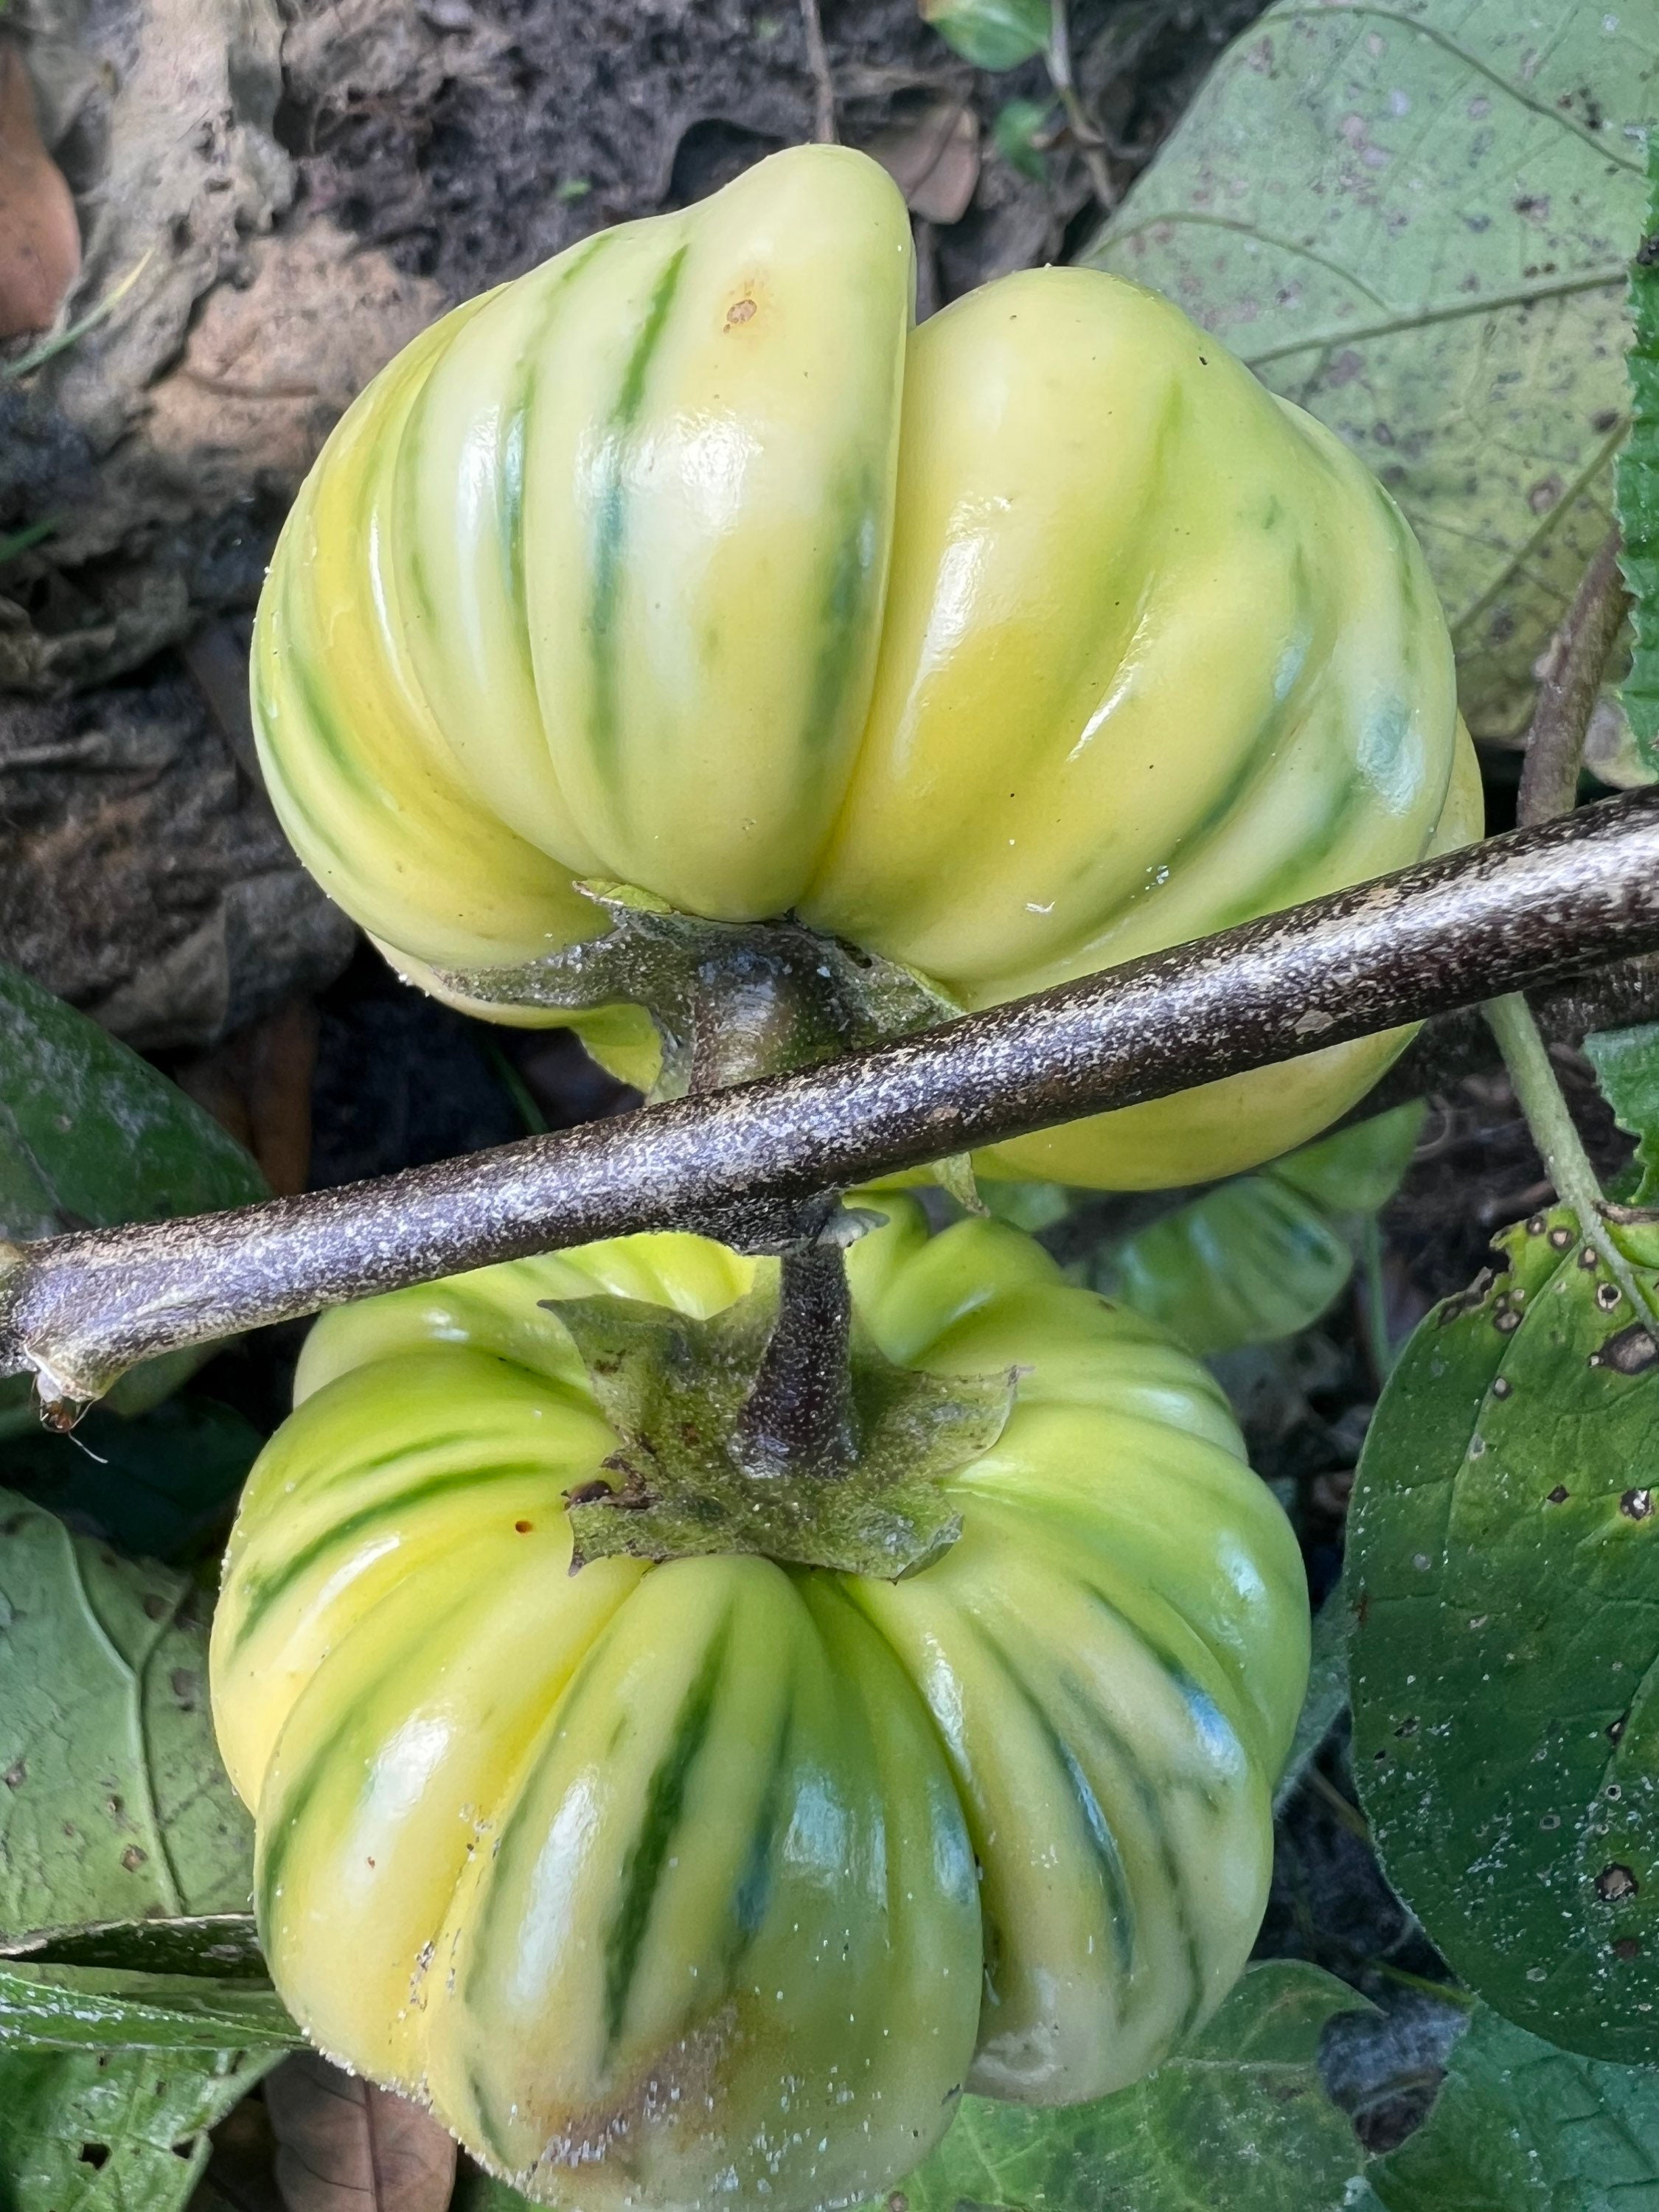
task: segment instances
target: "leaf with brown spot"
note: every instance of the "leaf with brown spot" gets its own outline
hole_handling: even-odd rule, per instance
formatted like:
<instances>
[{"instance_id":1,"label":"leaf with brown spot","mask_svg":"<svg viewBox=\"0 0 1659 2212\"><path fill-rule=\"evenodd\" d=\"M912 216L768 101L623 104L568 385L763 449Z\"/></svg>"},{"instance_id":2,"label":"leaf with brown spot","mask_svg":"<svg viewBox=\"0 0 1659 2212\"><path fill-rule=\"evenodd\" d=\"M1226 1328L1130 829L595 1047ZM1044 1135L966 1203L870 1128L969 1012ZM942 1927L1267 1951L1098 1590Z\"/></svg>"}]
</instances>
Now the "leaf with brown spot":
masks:
<instances>
[{"instance_id":1,"label":"leaf with brown spot","mask_svg":"<svg viewBox=\"0 0 1659 2212\"><path fill-rule=\"evenodd\" d=\"M1499 1240L1510 1266L1479 1301L1424 1324L1401 1356L1374 1415L1353 1492L1347 1569L1372 1599L1352 1646L1355 1771L1364 1807L1388 1877L1454 1969L1495 2011L1566 2050L1627 2066L1659 2060L1659 1521L1649 1510L1659 1478L1659 1363L1624 1297L1609 1310L1607 1279L1578 1241L1515 1228ZM1616 1232L1646 1296L1659 1297L1659 1226L1625 1224Z\"/></svg>"},{"instance_id":2,"label":"leaf with brown spot","mask_svg":"<svg viewBox=\"0 0 1659 2212\"><path fill-rule=\"evenodd\" d=\"M40 139L32 83L23 58L13 42L0 42L0 339L48 329L80 271L80 236L74 204L67 183Z\"/></svg>"},{"instance_id":3,"label":"leaf with brown spot","mask_svg":"<svg viewBox=\"0 0 1659 2212\"><path fill-rule=\"evenodd\" d=\"M1366 2169L1370 2192L1358 2200L1355 2212L1631 2212L1659 2197L1659 2073L1574 2057L1479 2007L1448 2056L1446 2078L1425 2124Z\"/></svg>"},{"instance_id":4,"label":"leaf with brown spot","mask_svg":"<svg viewBox=\"0 0 1659 2212\"><path fill-rule=\"evenodd\" d=\"M169 1917L245 1911L252 1888L252 1824L236 1800L218 1756L205 1700L182 1706L171 1686L179 1670L205 1678L208 1638L189 1577L152 1565L140 1567L69 1531L46 1511L0 1490L6 1527L0 1558L0 1774L10 1778L0 1790L0 1940L156 1914Z\"/></svg>"},{"instance_id":5,"label":"leaf with brown spot","mask_svg":"<svg viewBox=\"0 0 1659 2212\"><path fill-rule=\"evenodd\" d=\"M0 2202L9 2212L183 2212L209 2163L210 2129L247 2094L270 2062L268 2053L210 2052L185 2062L179 2053L133 2049L95 2052L0 2049Z\"/></svg>"},{"instance_id":6,"label":"leaf with brown spot","mask_svg":"<svg viewBox=\"0 0 1659 2212\"><path fill-rule=\"evenodd\" d=\"M268 2077L264 2094L276 2142L276 2179L288 2212L446 2212L455 2182L456 2142L430 2114L391 2091L341 2070L314 2052L295 2053Z\"/></svg>"}]
</instances>

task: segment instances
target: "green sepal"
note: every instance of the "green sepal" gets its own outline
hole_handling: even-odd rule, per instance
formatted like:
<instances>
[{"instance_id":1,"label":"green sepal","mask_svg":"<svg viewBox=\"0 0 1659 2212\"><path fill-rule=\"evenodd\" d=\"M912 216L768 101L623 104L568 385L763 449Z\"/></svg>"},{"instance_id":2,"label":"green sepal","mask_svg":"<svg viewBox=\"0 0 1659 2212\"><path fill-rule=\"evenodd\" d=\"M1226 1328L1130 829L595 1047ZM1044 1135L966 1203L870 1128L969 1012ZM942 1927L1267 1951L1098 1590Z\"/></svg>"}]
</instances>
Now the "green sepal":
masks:
<instances>
[{"instance_id":1,"label":"green sepal","mask_svg":"<svg viewBox=\"0 0 1659 2212\"><path fill-rule=\"evenodd\" d=\"M1000 1437L1013 1400L1014 1374L946 1378L893 1364L854 1318L851 1352L851 1402L856 1449L843 1470L769 1476L742 1465L734 1443L739 1419L757 1379L778 1312L776 1285L766 1285L707 1321L611 1297L544 1302L568 1331L587 1369L599 1409L622 1441L594 1481L569 1492L574 1571L596 1558L622 1555L655 1561L737 1553L890 1581L920 1570L946 1550L960 1532L960 1516L945 1485L949 1477L989 1449Z\"/></svg>"},{"instance_id":2,"label":"green sepal","mask_svg":"<svg viewBox=\"0 0 1659 2212\"><path fill-rule=\"evenodd\" d=\"M652 1098L681 1097L693 1084L703 1090L789 1071L924 1029L963 1011L939 985L908 967L872 956L788 918L751 923L728 923L678 911L638 886L594 879L575 885L610 917L606 930L528 963L483 969L433 970L443 988L482 1006L583 1012L619 1004L640 1005L649 1013L661 1043L661 1068Z\"/></svg>"}]
</instances>

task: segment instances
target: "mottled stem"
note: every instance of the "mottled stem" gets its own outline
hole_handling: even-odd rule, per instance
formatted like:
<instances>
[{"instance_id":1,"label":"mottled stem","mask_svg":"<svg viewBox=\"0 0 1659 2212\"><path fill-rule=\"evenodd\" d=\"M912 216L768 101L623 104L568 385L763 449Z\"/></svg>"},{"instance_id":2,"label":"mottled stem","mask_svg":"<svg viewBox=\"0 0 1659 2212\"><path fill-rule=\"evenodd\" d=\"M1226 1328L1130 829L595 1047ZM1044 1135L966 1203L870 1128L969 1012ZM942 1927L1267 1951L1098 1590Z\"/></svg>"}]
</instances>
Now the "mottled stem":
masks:
<instances>
[{"instance_id":1,"label":"mottled stem","mask_svg":"<svg viewBox=\"0 0 1659 2212\"><path fill-rule=\"evenodd\" d=\"M1631 604L1619 563L1620 537L1616 526L1601 544L1584 575L1566 619L1553 641L1542 674L1523 760L1517 798L1517 821L1527 827L1568 812L1575 805L1587 733L1611 653Z\"/></svg>"},{"instance_id":2,"label":"mottled stem","mask_svg":"<svg viewBox=\"0 0 1659 2212\"><path fill-rule=\"evenodd\" d=\"M1133 963L804 1070L407 1170L398 1176L197 1218L83 1231L0 1253L0 1373L35 1372L48 1401L95 1398L127 1367L160 1352L510 1257L672 1224L730 1234L769 1207L781 1221L817 1193L1288 1059L1659 946L1659 794L1638 792Z\"/></svg>"},{"instance_id":3,"label":"mottled stem","mask_svg":"<svg viewBox=\"0 0 1659 2212\"><path fill-rule=\"evenodd\" d=\"M842 1247L837 1242L821 1240L781 1255L778 1316L755 1382L738 1423L735 1439L737 1456L748 1473L769 1478L785 1475L832 1476L845 1473L852 1462L856 1443L852 1411L850 1365L852 1304Z\"/></svg>"}]
</instances>

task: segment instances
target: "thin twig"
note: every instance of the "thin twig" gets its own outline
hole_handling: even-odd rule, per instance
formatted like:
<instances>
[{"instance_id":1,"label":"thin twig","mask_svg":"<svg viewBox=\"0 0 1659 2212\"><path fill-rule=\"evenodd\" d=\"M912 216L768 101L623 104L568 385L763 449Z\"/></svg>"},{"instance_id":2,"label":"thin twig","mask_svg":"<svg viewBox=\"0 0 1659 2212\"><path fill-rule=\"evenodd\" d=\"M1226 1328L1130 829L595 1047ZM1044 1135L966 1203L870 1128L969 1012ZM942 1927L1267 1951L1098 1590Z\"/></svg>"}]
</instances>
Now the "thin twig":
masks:
<instances>
[{"instance_id":1,"label":"thin twig","mask_svg":"<svg viewBox=\"0 0 1659 2212\"><path fill-rule=\"evenodd\" d=\"M1586 736L1611 652L1631 604L1619 563L1620 537L1616 525L1606 538L1586 571L1565 623L1553 639L1539 690L1522 769L1517 800L1517 820L1525 827L1570 811L1576 801Z\"/></svg>"},{"instance_id":2,"label":"thin twig","mask_svg":"<svg viewBox=\"0 0 1659 2212\"><path fill-rule=\"evenodd\" d=\"M1534 708L1517 799L1517 815L1524 828L1569 815L1575 805L1586 737L1609 656L1630 604L1618 562L1619 532L1615 525L1592 560L1553 647ZM1659 1316L1611 1231L1605 1212L1605 1200L1527 998L1518 991L1490 1000L1483 1011L1558 1199L1573 1210L1586 1243L1594 1249L1636 1313L1659 1328Z\"/></svg>"},{"instance_id":3,"label":"thin twig","mask_svg":"<svg viewBox=\"0 0 1659 2212\"><path fill-rule=\"evenodd\" d=\"M1317 1050L1659 944L1659 793L1641 792L1584 809L1561 822L1493 840L1179 948L799 1072L360 1183L220 1214L92 1231L0 1251L0 1373L33 1372L53 1402L96 1397L128 1366L162 1352L506 1258L672 1224L745 1237L759 1207L787 1215L815 1193Z\"/></svg>"},{"instance_id":4,"label":"thin twig","mask_svg":"<svg viewBox=\"0 0 1659 2212\"><path fill-rule=\"evenodd\" d=\"M1117 204L1118 195L1104 156L1104 134L1077 88L1070 42L1068 0L1050 0L1050 38L1045 58L1049 76L1061 103L1070 131L1103 212L1110 213Z\"/></svg>"},{"instance_id":5,"label":"thin twig","mask_svg":"<svg viewBox=\"0 0 1659 2212\"><path fill-rule=\"evenodd\" d=\"M1659 1334L1659 1312L1613 1237L1604 1213L1605 1199L1524 994L1514 992L1488 1003L1485 1012L1499 1045L1509 1077L1558 1199L1574 1211L1586 1243L1594 1248L1611 1277L1629 1302L1632 1312Z\"/></svg>"},{"instance_id":6,"label":"thin twig","mask_svg":"<svg viewBox=\"0 0 1659 2212\"><path fill-rule=\"evenodd\" d=\"M818 0L799 0L801 17L808 64L814 88L814 140L817 143L834 144L838 137L835 84L822 25Z\"/></svg>"}]
</instances>

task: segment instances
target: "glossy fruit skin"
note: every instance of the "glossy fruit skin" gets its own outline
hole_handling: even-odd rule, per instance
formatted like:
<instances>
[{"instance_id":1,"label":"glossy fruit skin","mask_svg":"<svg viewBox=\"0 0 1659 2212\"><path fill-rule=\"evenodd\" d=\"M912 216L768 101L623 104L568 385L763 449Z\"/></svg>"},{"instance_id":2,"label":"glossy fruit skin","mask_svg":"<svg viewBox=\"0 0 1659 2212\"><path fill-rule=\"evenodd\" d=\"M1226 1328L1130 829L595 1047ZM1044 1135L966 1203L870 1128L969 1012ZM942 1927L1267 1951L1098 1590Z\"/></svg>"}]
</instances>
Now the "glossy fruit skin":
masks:
<instances>
[{"instance_id":1,"label":"glossy fruit skin","mask_svg":"<svg viewBox=\"0 0 1659 2212\"><path fill-rule=\"evenodd\" d=\"M889 1221L850 1255L856 1307L890 1358L946 1374L1020 1370L1015 1407L998 1444L951 1480L963 1533L943 1559L898 1583L781 1568L761 1558L592 1561L573 1577L563 1498L613 1447L568 1340L537 1300L611 1292L706 1316L744 1292L764 1266L686 1235L640 1237L495 1268L328 1315L308 1339L291 1417L253 1469L228 1553L212 1650L214 1711L228 1770L258 1822L258 1924L278 1990L323 2051L430 2103L481 2160L542 2202L587 2208L854 2202L892 2187L944 2132L962 2087L1037 2103L1095 2098L1139 2076L1219 2001L1243 1966L1260 1919L1272 1854L1270 1790L1285 1754L1307 1673L1307 1605L1297 1548L1209 1377L1148 1323L1066 1283L1039 1247L1005 1225L974 1220L931 1239L914 1200L884 1192Z\"/></svg>"},{"instance_id":2,"label":"glossy fruit skin","mask_svg":"<svg viewBox=\"0 0 1659 2212\"><path fill-rule=\"evenodd\" d=\"M808 146L774 156L696 208L605 232L434 325L374 380L335 433L289 519L261 604L252 678L255 722L272 799L306 864L410 975L525 961L602 926L573 878L618 880L716 920L803 919L925 975L965 1006L993 1004L1404 865L1480 833L1480 779L1455 712L1451 645L1419 549L1393 503L1357 459L1316 421L1274 398L1167 301L1101 271L1054 267L1011 275L911 329L912 264L906 210L882 170L849 149ZM1080 1184L1152 1185L1232 1173L1308 1139L1368 1087L1403 1041L1397 1034L1001 1147L990 1164ZM648 1083L655 1042L638 1009L578 1023L617 1072Z\"/></svg>"}]
</instances>

